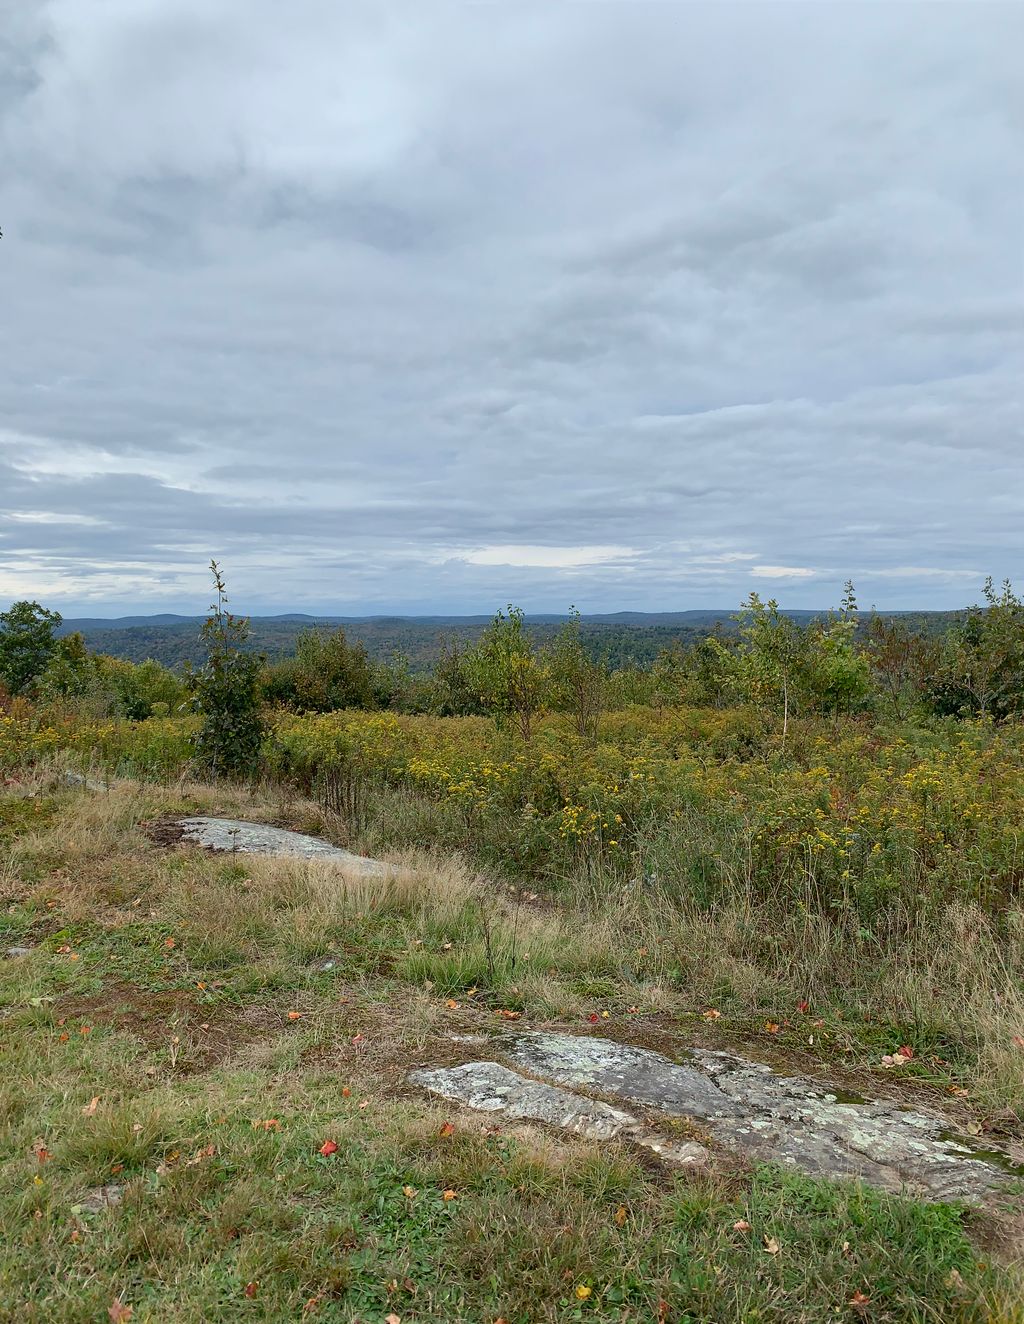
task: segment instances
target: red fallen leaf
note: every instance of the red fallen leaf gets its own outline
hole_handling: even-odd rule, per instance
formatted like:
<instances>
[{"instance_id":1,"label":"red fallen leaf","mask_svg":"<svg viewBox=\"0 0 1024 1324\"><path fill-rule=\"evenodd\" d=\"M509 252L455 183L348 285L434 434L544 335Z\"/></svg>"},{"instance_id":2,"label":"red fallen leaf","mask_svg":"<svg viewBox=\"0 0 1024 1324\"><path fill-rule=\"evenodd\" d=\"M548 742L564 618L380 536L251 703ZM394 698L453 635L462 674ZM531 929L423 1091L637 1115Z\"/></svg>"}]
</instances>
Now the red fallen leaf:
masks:
<instances>
[{"instance_id":1,"label":"red fallen leaf","mask_svg":"<svg viewBox=\"0 0 1024 1324\"><path fill-rule=\"evenodd\" d=\"M257 1296L259 1285L258 1281L253 1281L248 1283L247 1283L244 1289L244 1294L246 1298L253 1299Z\"/></svg>"},{"instance_id":2,"label":"red fallen leaf","mask_svg":"<svg viewBox=\"0 0 1024 1324\"><path fill-rule=\"evenodd\" d=\"M133 1307L129 1305L125 1305L119 1298L115 1298L108 1308L108 1315L113 1324L120 1324L131 1319L133 1314Z\"/></svg>"},{"instance_id":3,"label":"red fallen leaf","mask_svg":"<svg viewBox=\"0 0 1024 1324\"><path fill-rule=\"evenodd\" d=\"M448 1137L454 1134L455 1130L454 1124L447 1120L441 1127L438 1133L440 1137Z\"/></svg>"},{"instance_id":4,"label":"red fallen leaf","mask_svg":"<svg viewBox=\"0 0 1024 1324\"><path fill-rule=\"evenodd\" d=\"M351 1095L351 1090L349 1086L344 1086L341 1092L343 1098L349 1098Z\"/></svg>"},{"instance_id":5,"label":"red fallen leaf","mask_svg":"<svg viewBox=\"0 0 1024 1324\"><path fill-rule=\"evenodd\" d=\"M1014 1035L1011 1041L1013 1045L1024 1050L1024 1036L1018 1035Z\"/></svg>"},{"instance_id":6,"label":"red fallen leaf","mask_svg":"<svg viewBox=\"0 0 1024 1324\"><path fill-rule=\"evenodd\" d=\"M669 1307L668 1302L664 1299L658 1299L657 1316L658 1324L666 1324L668 1317Z\"/></svg>"},{"instance_id":7,"label":"red fallen leaf","mask_svg":"<svg viewBox=\"0 0 1024 1324\"><path fill-rule=\"evenodd\" d=\"M331 1138L324 1142L319 1151L322 1156L329 1157L338 1151L338 1145Z\"/></svg>"},{"instance_id":8,"label":"red fallen leaf","mask_svg":"<svg viewBox=\"0 0 1024 1324\"><path fill-rule=\"evenodd\" d=\"M909 1045L902 1045L897 1049L897 1053L904 1058L909 1060L914 1057L914 1049Z\"/></svg>"},{"instance_id":9,"label":"red fallen leaf","mask_svg":"<svg viewBox=\"0 0 1024 1324\"><path fill-rule=\"evenodd\" d=\"M176 940L172 937L167 937L164 944L166 948L171 949L176 946Z\"/></svg>"},{"instance_id":10,"label":"red fallen leaf","mask_svg":"<svg viewBox=\"0 0 1024 1324\"><path fill-rule=\"evenodd\" d=\"M44 1163L52 1158L52 1154L41 1141L33 1148L33 1152L40 1164Z\"/></svg>"},{"instance_id":11,"label":"red fallen leaf","mask_svg":"<svg viewBox=\"0 0 1024 1324\"><path fill-rule=\"evenodd\" d=\"M507 1020L517 1020L521 1018L521 1012L509 1009L498 1009L496 1012L497 1015Z\"/></svg>"},{"instance_id":12,"label":"red fallen leaf","mask_svg":"<svg viewBox=\"0 0 1024 1324\"><path fill-rule=\"evenodd\" d=\"M596 1013L590 1013L587 1020L591 1023L598 1023L600 1019Z\"/></svg>"},{"instance_id":13,"label":"red fallen leaf","mask_svg":"<svg viewBox=\"0 0 1024 1324\"><path fill-rule=\"evenodd\" d=\"M796 1005L796 1010L802 1014L806 1014L809 1010L810 1003L806 1000L801 1000Z\"/></svg>"},{"instance_id":14,"label":"red fallen leaf","mask_svg":"<svg viewBox=\"0 0 1024 1324\"><path fill-rule=\"evenodd\" d=\"M365 1042L364 1036L360 1033L358 1033L352 1036L351 1043L354 1045L358 1045Z\"/></svg>"},{"instance_id":15,"label":"red fallen leaf","mask_svg":"<svg viewBox=\"0 0 1024 1324\"><path fill-rule=\"evenodd\" d=\"M863 1312L870 1303L871 1298L859 1290L855 1291L850 1299L849 1304L857 1311Z\"/></svg>"},{"instance_id":16,"label":"red fallen leaf","mask_svg":"<svg viewBox=\"0 0 1024 1324\"><path fill-rule=\"evenodd\" d=\"M766 1021L764 1029L770 1034L778 1034L780 1029L779 1024L771 1021Z\"/></svg>"}]
</instances>

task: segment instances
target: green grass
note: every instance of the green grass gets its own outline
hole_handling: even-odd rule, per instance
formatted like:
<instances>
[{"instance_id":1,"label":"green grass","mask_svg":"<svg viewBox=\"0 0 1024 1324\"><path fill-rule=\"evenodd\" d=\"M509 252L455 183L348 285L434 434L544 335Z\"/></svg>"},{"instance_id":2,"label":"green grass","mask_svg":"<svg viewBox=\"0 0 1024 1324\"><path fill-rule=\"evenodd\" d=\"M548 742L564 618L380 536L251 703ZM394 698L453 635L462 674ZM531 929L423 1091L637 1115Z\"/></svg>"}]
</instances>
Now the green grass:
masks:
<instances>
[{"instance_id":1,"label":"green grass","mask_svg":"<svg viewBox=\"0 0 1024 1324\"><path fill-rule=\"evenodd\" d=\"M258 1320L401 1321L666 1321L1012 1321L1024 1319L1007 1228L979 1214L723 1160L705 1174L680 1176L623 1143L593 1144L442 1107L405 1087L409 1065L458 1059L448 1032L493 1027L502 1008L572 1024L607 1010L609 1027L794 1050L806 1040L813 1016L747 1000L740 977L707 980L655 950L655 941L589 914L512 904L489 892L462 866L414 863L395 886L341 884L336 875L281 864L166 850L152 845L140 822L179 809L245 811L242 793L217 789L176 792L127 787L104 796L58 793L38 815L25 788L0 793L9 846L0 945L23 941L36 950L0 968L0 1321L104 1322L115 1299L152 1324ZM814 1033L833 1060L875 1055L925 1028L913 1022L850 1019L833 1004ZM92 1212L91 1193L113 1183L121 1201ZM946 1079L923 1051L947 1047L922 1037L922 1075ZM720 1002L725 1015L709 1024L701 1011ZM778 1035L763 1028L768 1013L781 1016Z\"/></svg>"}]
</instances>

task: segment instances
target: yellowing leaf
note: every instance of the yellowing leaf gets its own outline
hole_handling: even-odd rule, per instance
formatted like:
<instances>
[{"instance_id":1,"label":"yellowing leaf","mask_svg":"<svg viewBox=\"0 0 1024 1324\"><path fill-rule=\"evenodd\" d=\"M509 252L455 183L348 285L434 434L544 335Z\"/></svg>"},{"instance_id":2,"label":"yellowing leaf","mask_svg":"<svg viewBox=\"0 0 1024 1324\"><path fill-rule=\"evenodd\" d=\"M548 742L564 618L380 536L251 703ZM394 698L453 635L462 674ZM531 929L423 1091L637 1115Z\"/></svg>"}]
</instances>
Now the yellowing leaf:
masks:
<instances>
[{"instance_id":1,"label":"yellowing leaf","mask_svg":"<svg viewBox=\"0 0 1024 1324\"><path fill-rule=\"evenodd\" d=\"M81 1111L84 1116L92 1116L96 1113L100 1099L99 1096L95 1096L91 1099L90 1103L82 1107Z\"/></svg>"},{"instance_id":2,"label":"yellowing leaf","mask_svg":"<svg viewBox=\"0 0 1024 1324\"><path fill-rule=\"evenodd\" d=\"M582 1301L587 1300L592 1294L593 1289L585 1284L579 1284L575 1289L575 1294L578 1299Z\"/></svg>"},{"instance_id":3,"label":"yellowing leaf","mask_svg":"<svg viewBox=\"0 0 1024 1324\"><path fill-rule=\"evenodd\" d=\"M780 1246L777 1240L772 1237L765 1237L765 1242L764 1246L765 1252L771 1255L777 1255L780 1251Z\"/></svg>"}]
</instances>

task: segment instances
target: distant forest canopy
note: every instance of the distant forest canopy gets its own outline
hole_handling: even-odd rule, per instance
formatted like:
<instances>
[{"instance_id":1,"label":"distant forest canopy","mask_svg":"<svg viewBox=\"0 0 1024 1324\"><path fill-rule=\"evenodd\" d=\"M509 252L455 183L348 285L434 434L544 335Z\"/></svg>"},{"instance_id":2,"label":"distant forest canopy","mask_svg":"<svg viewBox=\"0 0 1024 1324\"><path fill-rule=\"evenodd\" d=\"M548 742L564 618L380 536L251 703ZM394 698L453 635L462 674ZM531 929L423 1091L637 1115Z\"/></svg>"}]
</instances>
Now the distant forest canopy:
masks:
<instances>
[{"instance_id":1,"label":"distant forest canopy","mask_svg":"<svg viewBox=\"0 0 1024 1324\"><path fill-rule=\"evenodd\" d=\"M250 618L250 633L244 647L275 662L295 656L299 637L308 630L343 628L347 639L364 647L370 660L381 664L402 656L413 675L430 673L441 655L443 639L456 639L463 647L477 642L492 622L493 616L349 617L292 614ZM650 667L664 650L692 645L716 631L731 633L737 629L737 609L654 613L629 612L580 616L580 642L590 658L614 670L626 667ZM80 633L90 650L137 663L152 659L176 670L202 662L205 653L200 631L205 617L154 615L105 620L101 618L64 619L58 634ZM903 611L876 613L884 619L900 618L913 633L938 637L965 618L965 611ZM538 646L551 645L569 617L539 614L526 619L526 632ZM827 611L799 610L782 613L800 625L827 617ZM872 613L861 612L860 627L865 629Z\"/></svg>"}]
</instances>

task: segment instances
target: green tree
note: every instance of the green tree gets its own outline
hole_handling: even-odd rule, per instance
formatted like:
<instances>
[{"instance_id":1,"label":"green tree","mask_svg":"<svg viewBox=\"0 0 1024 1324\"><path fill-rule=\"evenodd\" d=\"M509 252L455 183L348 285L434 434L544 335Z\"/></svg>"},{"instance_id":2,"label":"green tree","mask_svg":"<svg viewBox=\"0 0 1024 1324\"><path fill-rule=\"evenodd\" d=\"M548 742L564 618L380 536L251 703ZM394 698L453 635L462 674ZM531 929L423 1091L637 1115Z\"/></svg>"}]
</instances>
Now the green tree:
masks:
<instances>
[{"instance_id":1,"label":"green tree","mask_svg":"<svg viewBox=\"0 0 1024 1324\"><path fill-rule=\"evenodd\" d=\"M194 709L202 715L202 724L194 739L195 752L200 765L213 776L239 776L253 770L256 765L264 732L260 703L259 679L263 664L262 658L243 649L249 634L249 621L228 613L225 585L217 561L210 561L216 596L201 632L207 659L198 669L188 671L188 681Z\"/></svg>"},{"instance_id":2,"label":"green tree","mask_svg":"<svg viewBox=\"0 0 1024 1324\"><path fill-rule=\"evenodd\" d=\"M607 669L590 657L583 645L581 635L581 619L579 611L573 606L570 610L570 617L557 636L550 650L548 659L552 697L556 707L571 714L578 734L582 739L595 740L597 736L599 717L605 705L607 681Z\"/></svg>"},{"instance_id":3,"label":"green tree","mask_svg":"<svg viewBox=\"0 0 1024 1324\"><path fill-rule=\"evenodd\" d=\"M861 711L869 705L871 690L871 668L868 658L858 645L858 608L852 582L847 581L843 600L838 613L830 612L825 622L816 622L804 632L803 688L806 699L816 710L834 715Z\"/></svg>"},{"instance_id":4,"label":"green tree","mask_svg":"<svg viewBox=\"0 0 1024 1324\"><path fill-rule=\"evenodd\" d=\"M13 695L30 693L44 672L57 646L56 632L63 621L60 613L48 611L35 601L19 601L12 604L9 610L0 614L0 680Z\"/></svg>"},{"instance_id":5,"label":"green tree","mask_svg":"<svg viewBox=\"0 0 1024 1324\"><path fill-rule=\"evenodd\" d=\"M525 628L525 617L521 609L509 605L507 616L500 610L475 648L470 652L467 663L475 688L487 710L501 723L509 722L516 725L525 743L531 739L534 720L542 709L547 693L549 675L547 667L538 655Z\"/></svg>"},{"instance_id":6,"label":"green tree","mask_svg":"<svg viewBox=\"0 0 1024 1324\"><path fill-rule=\"evenodd\" d=\"M46 699L77 699L86 694L93 683L95 672L92 658L87 649L83 636L76 632L57 639L44 671L38 679L37 686L40 696Z\"/></svg>"},{"instance_id":7,"label":"green tree","mask_svg":"<svg viewBox=\"0 0 1024 1324\"><path fill-rule=\"evenodd\" d=\"M1024 602L1014 592L1008 579L997 592L990 576L984 586L985 605L972 607L966 620L947 634L939 673L932 688L932 704L940 711L986 716L1001 720L1024 713Z\"/></svg>"},{"instance_id":8,"label":"green tree","mask_svg":"<svg viewBox=\"0 0 1024 1324\"><path fill-rule=\"evenodd\" d=\"M928 691L931 678L937 674L939 663L939 650L936 642L909 628L904 620L874 615L868 623L865 650L879 703L898 719L906 718Z\"/></svg>"},{"instance_id":9,"label":"green tree","mask_svg":"<svg viewBox=\"0 0 1024 1324\"><path fill-rule=\"evenodd\" d=\"M479 715L486 712L485 700L481 694L473 662L473 649L460 642L457 634L441 635L439 643L439 654L432 673L430 700L430 710L441 716Z\"/></svg>"},{"instance_id":10,"label":"green tree","mask_svg":"<svg viewBox=\"0 0 1024 1324\"><path fill-rule=\"evenodd\" d=\"M763 601L756 592L752 591L737 617L739 642L734 654L736 683L742 697L763 710L782 715L781 746L785 750L790 716L797 705L799 690L799 675L805 642L803 632L793 620L780 611L776 600Z\"/></svg>"}]
</instances>

